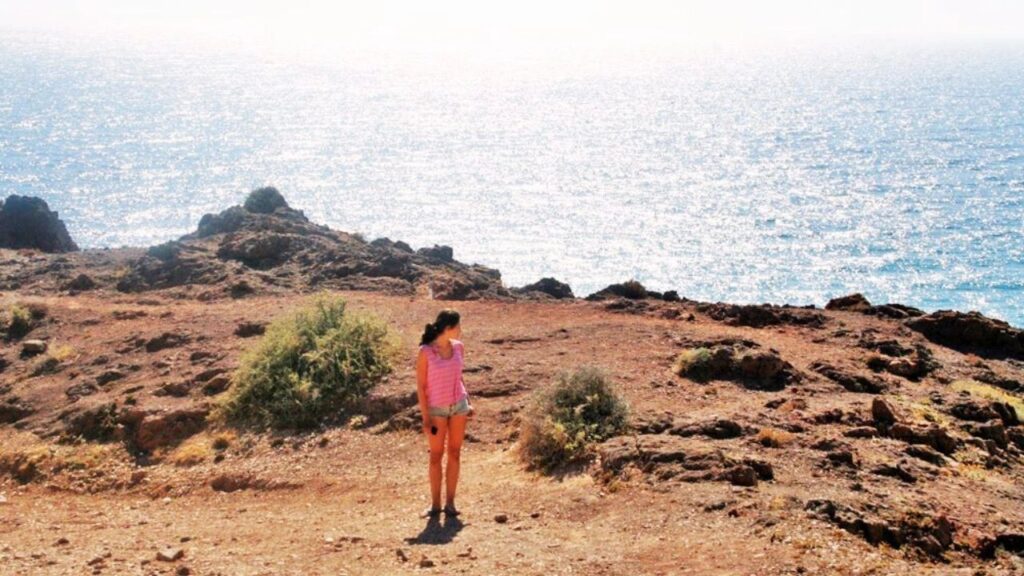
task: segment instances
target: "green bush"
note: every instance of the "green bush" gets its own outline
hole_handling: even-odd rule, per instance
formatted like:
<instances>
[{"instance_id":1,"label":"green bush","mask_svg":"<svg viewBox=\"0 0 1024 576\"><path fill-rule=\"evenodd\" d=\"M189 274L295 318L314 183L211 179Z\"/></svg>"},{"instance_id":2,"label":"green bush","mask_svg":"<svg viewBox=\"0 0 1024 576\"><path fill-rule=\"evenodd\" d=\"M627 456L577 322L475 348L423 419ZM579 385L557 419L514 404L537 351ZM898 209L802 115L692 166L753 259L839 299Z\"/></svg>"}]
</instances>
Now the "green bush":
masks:
<instances>
[{"instance_id":1,"label":"green bush","mask_svg":"<svg viewBox=\"0 0 1024 576\"><path fill-rule=\"evenodd\" d=\"M591 444L605 440L624 431L628 420L627 406L603 370L590 366L584 366L572 373L562 373L556 383L536 392L524 415L520 437L520 455L530 467L549 471L557 466L581 460L589 455Z\"/></svg>"},{"instance_id":2,"label":"green bush","mask_svg":"<svg viewBox=\"0 0 1024 576\"><path fill-rule=\"evenodd\" d=\"M243 356L233 378L233 387L220 408L220 413L226 420L260 427L289 428L309 428L343 414L352 402L364 396L391 372L398 346L384 323L371 314L356 314L346 310L346 302L339 297L320 296L307 306L270 324L259 343Z\"/></svg>"},{"instance_id":3,"label":"green bush","mask_svg":"<svg viewBox=\"0 0 1024 576\"><path fill-rule=\"evenodd\" d=\"M29 333L34 327L34 317L31 311L27 308L18 304L13 304L7 310L0 313L0 327L8 339L18 339L23 337Z\"/></svg>"},{"instance_id":4,"label":"green bush","mask_svg":"<svg viewBox=\"0 0 1024 576\"><path fill-rule=\"evenodd\" d=\"M690 378L697 381L705 381L711 378L714 372L712 364L713 356L710 349L703 347L685 350L680 353L675 362L673 370L677 375Z\"/></svg>"}]
</instances>

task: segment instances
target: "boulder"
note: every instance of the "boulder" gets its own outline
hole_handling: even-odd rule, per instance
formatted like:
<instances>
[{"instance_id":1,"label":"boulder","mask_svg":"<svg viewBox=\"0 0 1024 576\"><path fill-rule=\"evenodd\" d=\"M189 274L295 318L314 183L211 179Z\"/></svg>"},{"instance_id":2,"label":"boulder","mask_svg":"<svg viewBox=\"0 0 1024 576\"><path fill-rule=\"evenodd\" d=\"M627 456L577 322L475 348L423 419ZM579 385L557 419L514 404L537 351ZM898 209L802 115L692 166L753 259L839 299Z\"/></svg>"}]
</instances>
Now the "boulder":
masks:
<instances>
[{"instance_id":1,"label":"boulder","mask_svg":"<svg viewBox=\"0 0 1024 576\"><path fill-rule=\"evenodd\" d=\"M815 361L810 365L810 369L837 383L848 391L862 393L878 394L887 390L888 386L886 382L877 378L868 376L854 372L841 369L828 363L821 361Z\"/></svg>"},{"instance_id":2,"label":"boulder","mask_svg":"<svg viewBox=\"0 0 1024 576\"><path fill-rule=\"evenodd\" d=\"M964 352L970 352L987 357L1024 359L1024 332L1003 321L987 317L976 311L971 311L966 313L950 310L942 310L905 321L908 327L920 333L933 342Z\"/></svg>"},{"instance_id":3,"label":"boulder","mask_svg":"<svg viewBox=\"0 0 1024 576\"><path fill-rule=\"evenodd\" d=\"M57 212L50 210L46 202L40 198L12 195L0 206L0 248L21 249L35 249L50 253L60 253L77 251L78 247L71 238L64 223L60 220Z\"/></svg>"},{"instance_id":4,"label":"boulder","mask_svg":"<svg viewBox=\"0 0 1024 576\"><path fill-rule=\"evenodd\" d=\"M539 292L550 296L557 299L572 299L574 296L570 286L555 279L550 277L545 277L536 282L514 290L519 293Z\"/></svg>"},{"instance_id":5,"label":"boulder","mask_svg":"<svg viewBox=\"0 0 1024 576\"><path fill-rule=\"evenodd\" d=\"M675 480L685 482L724 481L743 486L755 486L758 480L771 480L775 477L770 463L748 458L740 459L728 456L720 450L709 448L702 442L674 435L658 434L641 434L634 436L623 436L615 437L598 445L597 449L602 469L613 475L623 474L628 468L637 469L658 481Z\"/></svg>"},{"instance_id":6,"label":"boulder","mask_svg":"<svg viewBox=\"0 0 1024 576\"><path fill-rule=\"evenodd\" d=\"M649 295L647 289L639 282L635 280L630 280L620 284L612 284L599 291L589 295L585 299L589 301L595 301L618 298L624 298L632 300L639 300L647 298Z\"/></svg>"},{"instance_id":7,"label":"boulder","mask_svg":"<svg viewBox=\"0 0 1024 576\"><path fill-rule=\"evenodd\" d=\"M868 310L871 306L870 302L861 293L852 294L831 299L825 306L825 310L844 310L860 312Z\"/></svg>"},{"instance_id":8,"label":"boulder","mask_svg":"<svg viewBox=\"0 0 1024 576\"><path fill-rule=\"evenodd\" d=\"M84 273L80 273L75 278L68 282L63 287L63 289L74 292L79 292L91 290L97 287L97 283L88 275Z\"/></svg>"},{"instance_id":9,"label":"boulder","mask_svg":"<svg viewBox=\"0 0 1024 576\"><path fill-rule=\"evenodd\" d=\"M204 429L209 409L201 406L191 408L184 408L152 413L129 413L122 416L132 431L131 440L137 448L146 451L150 451L163 446L172 446Z\"/></svg>"},{"instance_id":10,"label":"boulder","mask_svg":"<svg viewBox=\"0 0 1024 576\"><path fill-rule=\"evenodd\" d=\"M737 381L752 389L777 390L801 379L800 375L789 362L784 361L774 350L764 350L737 343L733 344L722 343L707 347L693 348L683 353L676 365L677 374L697 381L720 379Z\"/></svg>"},{"instance_id":11,"label":"boulder","mask_svg":"<svg viewBox=\"0 0 1024 576\"><path fill-rule=\"evenodd\" d=\"M451 247L442 245L435 245L431 247L423 247L416 251L417 254L426 258L442 262L453 262L453 250Z\"/></svg>"}]
</instances>

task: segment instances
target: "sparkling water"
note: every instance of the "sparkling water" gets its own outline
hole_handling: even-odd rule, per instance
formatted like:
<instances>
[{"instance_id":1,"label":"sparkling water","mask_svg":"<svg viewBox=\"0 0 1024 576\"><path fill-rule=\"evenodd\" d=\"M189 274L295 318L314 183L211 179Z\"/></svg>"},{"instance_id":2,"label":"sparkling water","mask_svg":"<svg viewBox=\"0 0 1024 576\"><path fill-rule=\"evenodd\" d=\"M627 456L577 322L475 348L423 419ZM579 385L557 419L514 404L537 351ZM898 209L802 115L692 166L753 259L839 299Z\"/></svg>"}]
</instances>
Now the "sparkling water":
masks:
<instances>
[{"instance_id":1,"label":"sparkling water","mask_svg":"<svg viewBox=\"0 0 1024 576\"><path fill-rule=\"evenodd\" d=\"M931 309L975 309L1022 326L1024 316L1024 46L1004 45L737 52L710 50L645 57L505 60L492 62L361 60L326 62L183 50L157 45L122 45L0 35L0 194L40 195L60 214L81 247L155 244L193 230L201 216L239 202L253 187L272 184L313 220L372 239L383 235L418 247L438 243L453 246L457 260L499 268L507 285L516 287L549 275L569 283L580 296L628 279L695 299L823 305L829 298L860 290L874 303L899 302Z\"/></svg>"}]
</instances>

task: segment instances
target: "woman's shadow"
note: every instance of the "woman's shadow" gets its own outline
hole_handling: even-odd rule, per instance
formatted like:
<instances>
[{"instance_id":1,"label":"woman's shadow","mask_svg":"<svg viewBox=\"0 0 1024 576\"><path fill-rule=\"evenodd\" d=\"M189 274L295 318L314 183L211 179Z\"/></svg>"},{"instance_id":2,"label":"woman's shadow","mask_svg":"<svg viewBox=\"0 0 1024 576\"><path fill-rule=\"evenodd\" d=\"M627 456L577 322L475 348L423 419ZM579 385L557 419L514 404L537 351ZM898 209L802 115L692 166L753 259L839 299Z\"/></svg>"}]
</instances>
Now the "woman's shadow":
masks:
<instances>
[{"instance_id":1,"label":"woman's shadow","mask_svg":"<svg viewBox=\"0 0 1024 576\"><path fill-rule=\"evenodd\" d=\"M464 526L463 522L457 517L451 517L445 516L443 523L439 517L429 517L425 526L419 534L413 537L404 538L407 544L424 544L437 545L450 543L458 533Z\"/></svg>"}]
</instances>

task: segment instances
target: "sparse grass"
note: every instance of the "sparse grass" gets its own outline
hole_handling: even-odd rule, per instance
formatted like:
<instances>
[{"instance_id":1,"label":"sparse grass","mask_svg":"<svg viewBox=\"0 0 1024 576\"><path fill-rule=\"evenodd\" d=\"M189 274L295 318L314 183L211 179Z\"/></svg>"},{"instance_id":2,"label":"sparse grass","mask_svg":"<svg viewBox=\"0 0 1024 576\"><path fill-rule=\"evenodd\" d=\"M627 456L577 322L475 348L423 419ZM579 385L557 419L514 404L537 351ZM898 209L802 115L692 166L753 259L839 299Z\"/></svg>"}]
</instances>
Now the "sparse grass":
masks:
<instances>
[{"instance_id":1,"label":"sparse grass","mask_svg":"<svg viewBox=\"0 0 1024 576\"><path fill-rule=\"evenodd\" d=\"M784 430L768 427L759 430L755 440L759 443L766 447L781 448L793 442L796 438L794 434Z\"/></svg>"},{"instance_id":2,"label":"sparse grass","mask_svg":"<svg viewBox=\"0 0 1024 576\"><path fill-rule=\"evenodd\" d=\"M677 357L673 366L673 372L682 377L687 377L699 381L705 381L710 379L712 371L711 367L712 355L710 349L703 347L683 350Z\"/></svg>"},{"instance_id":3,"label":"sparse grass","mask_svg":"<svg viewBox=\"0 0 1024 576\"><path fill-rule=\"evenodd\" d=\"M984 383L968 379L955 381L951 384L951 388L956 391L966 391L971 395L994 401L1010 404L1015 410L1019 416L1024 417L1024 399L1023 399L1000 388Z\"/></svg>"},{"instance_id":4,"label":"sparse grass","mask_svg":"<svg viewBox=\"0 0 1024 576\"><path fill-rule=\"evenodd\" d=\"M260 341L241 358L230 394L220 406L218 417L229 422L276 428L309 428L342 415L352 402L363 397L390 373L398 350L396 339L381 320L368 313L355 313L346 310L346 303L341 297L321 295L306 306L271 323Z\"/></svg>"},{"instance_id":5,"label":"sparse grass","mask_svg":"<svg viewBox=\"0 0 1024 576\"><path fill-rule=\"evenodd\" d=\"M62 370L75 355L76 353L75 349L66 345L54 348L45 354L40 356L34 360L29 373L33 376L37 376L56 373Z\"/></svg>"},{"instance_id":6,"label":"sparse grass","mask_svg":"<svg viewBox=\"0 0 1024 576\"><path fill-rule=\"evenodd\" d=\"M5 474L24 484L29 483L37 477L43 464L52 457L53 452L49 447L42 445L30 445L28 446L13 446L0 448L0 474Z\"/></svg>"},{"instance_id":7,"label":"sparse grass","mask_svg":"<svg viewBox=\"0 0 1024 576\"><path fill-rule=\"evenodd\" d=\"M0 311L0 329L8 340L14 340L22 338L28 334L33 329L35 324L32 312L26 307L20 304L12 304L4 310Z\"/></svg>"},{"instance_id":8,"label":"sparse grass","mask_svg":"<svg viewBox=\"0 0 1024 576\"><path fill-rule=\"evenodd\" d=\"M577 461L589 455L591 445L621 433L627 426L628 408L613 384L602 369L585 365L572 373L562 373L556 382L536 392L521 421L520 444L520 457L532 468L549 471L561 465Z\"/></svg>"},{"instance_id":9,"label":"sparse grass","mask_svg":"<svg viewBox=\"0 0 1024 576\"><path fill-rule=\"evenodd\" d=\"M230 447L237 439L237 434L232 431L222 431L214 434L211 443L211 447L218 452L223 451Z\"/></svg>"},{"instance_id":10,"label":"sparse grass","mask_svg":"<svg viewBox=\"0 0 1024 576\"><path fill-rule=\"evenodd\" d=\"M181 444L174 448L166 458L166 461L176 466L185 467L197 465L210 460L213 455L212 443L210 438L199 436L193 436Z\"/></svg>"},{"instance_id":11,"label":"sparse grass","mask_svg":"<svg viewBox=\"0 0 1024 576\"><path fill-rule=\"evenodd\" d=\"M917 401L910 404L910 409L913 419L919 421L925 421L936 424L947 424L951 421L947 416L930 405L932 400L926 398L921 401Z\"/></svg>"},{"instance_id":12,"label":"sparse grass","mask_svg":"<svg viewBox=\"0 0 1024 576\"><path fill-rule=\"evenodd\" d=\"M53 468L54 474L63 470L85 470L97 468L111 456L111 446L92 444L82 444L84 445L74 447L74 449L63 451L55 455L55 462Z\"/></svg>"}]
</instances>

